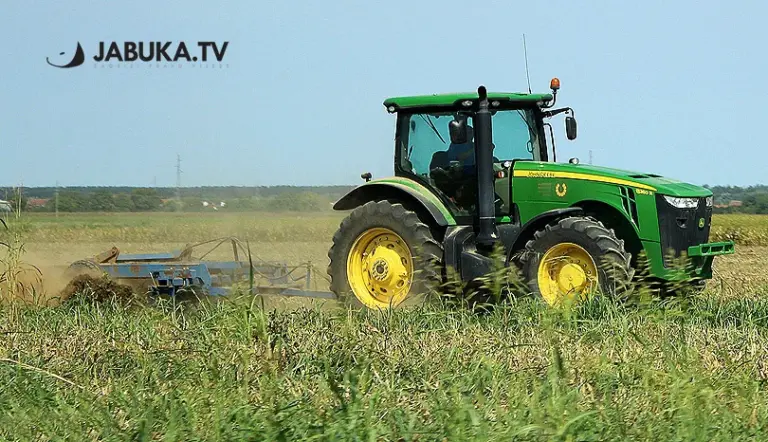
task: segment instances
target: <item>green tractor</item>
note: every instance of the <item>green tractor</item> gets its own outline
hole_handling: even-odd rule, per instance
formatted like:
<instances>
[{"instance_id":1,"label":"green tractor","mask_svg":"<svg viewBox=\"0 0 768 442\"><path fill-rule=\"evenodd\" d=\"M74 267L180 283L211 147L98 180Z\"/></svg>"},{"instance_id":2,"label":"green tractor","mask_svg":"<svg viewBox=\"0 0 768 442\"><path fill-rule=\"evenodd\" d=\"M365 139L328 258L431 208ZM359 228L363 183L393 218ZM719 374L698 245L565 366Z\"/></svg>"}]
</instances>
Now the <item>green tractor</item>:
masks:
<instances>
[{"instance_id":1,"label":"green tractor","mask_svg":"<svg viewBox=\"0 0 768 442\"><path fill-rule=\"evenodd\" d=\"M597 292L615 293L632 280L642 256L647 276L660 282L701 281L711 278L714 256L734 253L734 242L708 243L714 197L709 189L655 175L580 164L577 159L558 164L550 118L564 113L567 139L576 139L577 127L572 108L553 109L561 82L554 77L549 94L490 93L481 85L476 92L390 98L383 102L388 112L396 115L394 177L373 179L369 173L362 174L364 182L334 204L335 210L351 210L333 237L328 270L334 294L349 304L375 309L396 307L445 283L449 274L458 275L463 282L472 283L498 267L498 249L504 250L505 264L518 266L532 293L553 306ZM689 263L681 268L673 264L680 258Z\"/></svg>"}]
</instances>

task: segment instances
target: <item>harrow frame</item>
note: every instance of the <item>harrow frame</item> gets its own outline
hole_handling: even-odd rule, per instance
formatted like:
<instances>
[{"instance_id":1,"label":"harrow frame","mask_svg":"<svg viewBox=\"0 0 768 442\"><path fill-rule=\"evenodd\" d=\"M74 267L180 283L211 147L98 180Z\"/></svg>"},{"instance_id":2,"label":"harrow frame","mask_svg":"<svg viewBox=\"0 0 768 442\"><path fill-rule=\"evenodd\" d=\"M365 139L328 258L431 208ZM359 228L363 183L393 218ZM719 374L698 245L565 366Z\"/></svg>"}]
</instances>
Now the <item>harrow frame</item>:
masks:
<instances>
[{"instance_id":1,"label":"harrow frame","mask_svg":"<svg viewBox=\"0 0 768 442\"><path fill-rule=\"evenodd\" d=\"M331 299L337 298L332 292L312 290L317 273L311 261L294 266L283 262L267 261L254 257L248 244L235 237L223 237L187 245L181 250L168 253L121 254L118 248L114 247L91 258L77 261L69 266L70 274L87 273L97 273L135 287L145 285L151 294L173 296L181 292L191 291L196 294L200 293L211 296L227 296L238 286L240 291L257 295L266 294ZM225 244L231 245L233 259L229 261L207 260L204 259ZM207 245L213 245L210 249L195 257L195 251Z\"/></svg>"}]
</instances>

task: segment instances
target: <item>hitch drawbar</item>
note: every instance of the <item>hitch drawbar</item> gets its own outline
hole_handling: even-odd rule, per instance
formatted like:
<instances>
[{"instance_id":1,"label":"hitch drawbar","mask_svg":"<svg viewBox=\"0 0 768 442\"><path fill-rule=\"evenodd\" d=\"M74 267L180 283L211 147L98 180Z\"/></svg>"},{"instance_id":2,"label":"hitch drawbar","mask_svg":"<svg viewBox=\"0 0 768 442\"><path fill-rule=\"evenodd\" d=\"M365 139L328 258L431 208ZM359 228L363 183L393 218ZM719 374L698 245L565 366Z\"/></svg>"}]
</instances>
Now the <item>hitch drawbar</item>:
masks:
<instances>
[{"instance_id":1,"label":"hitch drawbar","mask_svg":"<svg viewBox=\"0 0 768 442\"><path fill-rule=\"evenodd\" d=\"M296 265L262 260L253 256L248 245L233 237L225 237L186 246L180 251L169 253L135 254L121 254L117 246L91 258L72 263L69 267L70 276L81 274L106 275L115 280L136 287L144 287L153 295L175 295L182 292L191 292L214 296L225 296L237 291L242 293L250 291L254 295L272 295L328 299L337 298L332 292L312 290L317 284L315 278L318 274L311 262ZM204 259L210 256L217 257L221 255L220 247L225 244L231 246L232 260ZM207 245L213 245L209 250L197 254L199 249Z\"/></svg>"}]
</instances>

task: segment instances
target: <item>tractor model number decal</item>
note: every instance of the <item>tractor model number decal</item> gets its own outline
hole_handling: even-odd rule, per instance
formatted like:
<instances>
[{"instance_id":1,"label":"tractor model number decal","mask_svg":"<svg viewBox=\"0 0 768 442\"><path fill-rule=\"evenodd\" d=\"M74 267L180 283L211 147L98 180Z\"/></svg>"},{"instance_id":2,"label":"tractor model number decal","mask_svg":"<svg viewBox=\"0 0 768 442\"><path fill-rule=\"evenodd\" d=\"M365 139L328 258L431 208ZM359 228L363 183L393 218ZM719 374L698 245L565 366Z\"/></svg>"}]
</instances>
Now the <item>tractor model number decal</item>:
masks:
<instances>
[{"instance_id":1,"label":"tractor model number decal","mask_svg":"<svg viewBox=\"0 0 768 442\"><path fill-rule=\"evenodd\" d=\"M563 197L566 195L567 191L567 185L564 183L557 183L555 187L555 191L558 197Z\"/></svg>"},{"instance_id":2,"label":"tractor model number decal","mask_svg":"<svg viewBox=\"0 0 768 442\"><path fill-rule=\"evenodd\" d=\"M526 171L526 176L530 177L543 178L553 178L555 177L555 173L553 172L539 171Z\"/></svg>"},{"instance_id":3,"label":"tractor model number decal","mask_svg":"<svg viewBox=\"0 0 768 442\"><path fill-rule=\"evenodd\" d=\"M638 194L647 195L651 195L651 192L648 190L639 188L635 188L636 193Z\"/></svg>"}]
</instances>

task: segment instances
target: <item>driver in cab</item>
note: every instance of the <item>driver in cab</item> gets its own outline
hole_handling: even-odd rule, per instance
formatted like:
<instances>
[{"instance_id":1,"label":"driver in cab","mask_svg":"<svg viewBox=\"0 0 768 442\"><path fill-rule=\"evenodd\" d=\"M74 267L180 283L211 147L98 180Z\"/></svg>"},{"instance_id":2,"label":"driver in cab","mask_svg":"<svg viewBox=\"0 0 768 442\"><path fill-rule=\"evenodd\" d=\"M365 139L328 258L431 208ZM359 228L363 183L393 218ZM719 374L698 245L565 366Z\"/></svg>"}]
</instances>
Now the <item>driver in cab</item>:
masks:
<instances>
[{"instance_id":1,"label":"driver in cab","mask_svg":"<svg viewBox=\"0 0 768 442\"><path fill-rule=\"evenodd\" d=\"M475 153L474 130L472 126L468 125L466 118L457 117L449 123L449 131L451 143L446 151L438 151L433 155L430 165L431 175L437 187L441 190L458 205L463 208L471 208L475 202L476 175L475 170ZM494 162L498 160L494 156Z\"/></svg>"}]
</instances>

